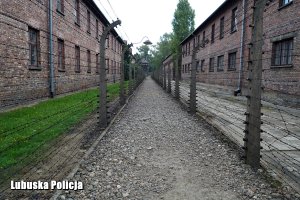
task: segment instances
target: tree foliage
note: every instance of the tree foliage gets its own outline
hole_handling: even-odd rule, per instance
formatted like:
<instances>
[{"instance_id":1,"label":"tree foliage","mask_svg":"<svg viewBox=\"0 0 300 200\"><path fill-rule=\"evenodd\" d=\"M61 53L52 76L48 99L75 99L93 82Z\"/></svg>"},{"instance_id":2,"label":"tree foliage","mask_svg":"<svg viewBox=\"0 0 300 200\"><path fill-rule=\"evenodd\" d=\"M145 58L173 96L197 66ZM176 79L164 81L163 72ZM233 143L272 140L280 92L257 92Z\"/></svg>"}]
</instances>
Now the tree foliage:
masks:
<instances>
[{"instance_id":1,"label":"tree foliage","mask_svg":"<svg viewBox=\"0 0 300 200\"><path fill-rule=\"evenodd\" d=\"M180 44L194 29L195 22L194 21L195 16L195 12L191 7L188 1L189 0L179 0L179 2L176 9L174 13L174 17L172 23L174 36L172 42L172 47L173 53L178 53L178 49Z\"/></svg>"},{"instance_id":2,"label":"tree foliage","mask_svg":"<svg viewBox=\"0 0 300 200\"><path fill-rule=\"evenodd\" d=\"M184 40L194 29L195 22L194 21L195 16L195 12L191 7L188 1L189 0L179 0L179 2L177 5L177 7L174 13L174 17L172 23L174 35L175 36L174 38L179 40L180 41Z\"/></svg>"},{"instance_id":3,"label":"tree foliage","mask_svg":"<svg viewBox=\"0 0 300 200\"><path fill-rule=\"evenodd\" d=\"M194 21L195 16L195 12L192 8L187 0L179 0L177 7L174 13L174 17L172 21L173 31L172 33L165 33L160 37L160 41L150 49L148 45L143 45L137 49L139 54L135 56L141 58L146 58L150 63L150 69L155 69L161 66L163 61L167 56L171 54L175 54L175 59L179 58L180 54L180 43L190 34L191 34L194 29L195 22Z\"/></svg>"},{"instance_id":4,"label":"tree foliage","mask_svg":"<svg viewBox=\"0 0 300 200\"><path fill-rule=\"evenodd\" d=\"M150 49L148 45L143 45L137 48L137 49L139 53L141 59L142 58L149 58L150 54Z\"/></svg>"},{"instance_id":5,"label":"tree foliage","mask_svg":"<svg viewBox=\"0 0 300 200\"><path fill-rule=\"evenodd\" d=\"M160 37L160 40L155 47L151 52L153 56L152 55L151 65L155 68L159 67L164 59L170 54L171 54L171 47L173 35L172 33L165 33L164 35Z\"/></svg>"}]
</instances>

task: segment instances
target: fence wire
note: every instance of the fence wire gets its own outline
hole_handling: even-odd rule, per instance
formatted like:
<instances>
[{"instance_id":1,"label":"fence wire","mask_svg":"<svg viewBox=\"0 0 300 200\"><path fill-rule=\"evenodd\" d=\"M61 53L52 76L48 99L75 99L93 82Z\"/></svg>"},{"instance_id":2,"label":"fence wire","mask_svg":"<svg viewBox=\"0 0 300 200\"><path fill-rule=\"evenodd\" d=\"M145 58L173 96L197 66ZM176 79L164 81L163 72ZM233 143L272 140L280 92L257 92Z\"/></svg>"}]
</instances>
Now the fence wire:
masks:
<instances>
[{"instance_id":1,"label":"fence wire","mask_svg":"<svg viewBox=\"0 0 300 200\"><path fill-rule=\"evenodd\" d=\"M250 40L245 40L242 46L239 40L231 40L224 49L220 48L216 49L212 47L206 47L215 44L209 42L199 50L197 58L198 64L196 67L197 79L196 83L191 82L192 58L193 51L200 37L193 33L193 38L182 44L182 66L179 66L180 75L181 79L179 83L180 87L180 96L179 100L188 107L190 103L190 88L191 84L196 84L197 108L197 112L210 123L219 129L229 138L242 148L245 147L245 132L247 104L247 98L249 91L249 81L261 81L262 97L259 101L261 101L262 106L261 110L262 116L254 116L254 118L261 118L262 124L256 127L261 129L261 156L260 163L274 177L291 186L299 192L300 184L300 124L299 93L300 83L299 60L300 58L298 41L295 37L293 47L282 47L281 52L292 51L291 59L294 64L289 67L281 68L274 66L274 48L270 48L269 42L278 34L288 35L300 32L299 16L292 16L294 17L281 23L273 24L269 24L264 27L263 37L254 41L250 44ZM248 50L251 45L264 41L261 63L262 61L262 76L261 80L257 80L249 79L249 63L257 60L250 60L246 55ZM238 52L244 49L244 53L242 59L237 52L235 59L235 68L231 69L228 68L229 60L224 56L222 68L219 68L216 59L221 55L225 55L233 49ZM172 66L166 63L153 73L153 78L161 84L168 81L164 81L164 77L169 77L163 74L169 72L163 68L168 69ZM274 1L268 3L264 11L264 15L263 20L272 20L274 17L274 10L277 10L278 2ZM231 36L231 18L226 19L224 25L224 42ZM245 20L251 20L253 16L253 5L247 4L246 11ZM241 74L242 82L242 93L236 96L233 95ZM242 8L237 14L237 26L242 26ZM172 71L172 77L171 94L175 97L175 78ZM206 31L206 37L210 40L211 32L209 27ZM240 74L238 67L242 64L244 67L244 72ZM281 96L286 96L290 98L290 101L280 100ZM299 8L299 2L293 1L294 6ZM218 33L215 33L215 41L219 37ZM219 29L218 24L216 24L215 30ZM210 58L213 58L213 64L210 63ZM282 88L290 88L289 92ZM291 22L295 26L289 26ZM202 37L199 30L199 35Z\"/></svg>"}]
</instances>

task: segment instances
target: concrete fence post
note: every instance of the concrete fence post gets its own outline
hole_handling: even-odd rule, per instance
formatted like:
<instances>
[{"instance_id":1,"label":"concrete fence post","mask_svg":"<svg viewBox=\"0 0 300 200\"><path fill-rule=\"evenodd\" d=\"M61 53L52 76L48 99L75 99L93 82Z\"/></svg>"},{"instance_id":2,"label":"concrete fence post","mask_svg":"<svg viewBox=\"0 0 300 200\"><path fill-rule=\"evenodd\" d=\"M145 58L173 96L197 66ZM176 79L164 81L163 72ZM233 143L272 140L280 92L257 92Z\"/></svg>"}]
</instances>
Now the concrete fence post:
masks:
<instances>
[{"instance_id":1,"label":"concrete fence post","mask_svg":"<svg viewBox=\"0 0 300 200\"><path fill-rule=\"evenodd\" d=\"M180 98L180 92L179 85L180 87L179 82L179 68L180 66L179 59L174 59L174 60L173 64L174 62L175 72L175 98L178 99Z\"/></svg>"},{"instance_id":2,"label":"concrete fence post","mask_svg":"<svg viewBox=\"0 0 300 200\"><path fill-rule=\"evenodd\" d=\"M249 164L256 171L260 166L260 162L261 122L261 97L262 69L262 65L263 27L263 15L266 3L267 0L257 0L254 6L253 23L251 26L252 28L253 26L251 43L249 45L251 46L250 53L249 68L249 72L247 80L249 81L249 94L245 97L247 97L247 106L245 126L245 131L244 146L245 150L246 164Z\"/></svg>"},{"instance_id":3,"label":"concrete fence post","mask_svg":"<svg viewBox=\"0 0 300 200\"><path fill-rule=\"evenodd\" d=\"M100 91L99 98L99 121L99 125L102 129L106 128L108 122L107 115L107 87L106 72L105 51L105 44L107 36L111 29L121 24L121 20L117 20L109 25L110 26L106 27L101 37L100 42L100 59L99 74L100 81L99 86L99 93Z\"/></svg>"},{"instance_id":4,"label":"concrete fence post","mask_svg":"<svg viewBox=\"0 0 300 200\"><path fill-rule=\"evenodd\" d=\"M161 66L160 65L159 70L160 82L160 86L163 87L163 79L164 81L163 76L163 67Z\"/></svg>"},{"instance_id":5,"label":"concrete fence post","mask_svg":"<svg viewBox=\"0 0 300 200\"><path fill-rule=\"evenodd\" d=\"M196 83L196 64L197 66L196 58L196 54L199 48L199 45L198 45L193 49L192 54L192 59L191 70L190 87L190 93L189 106L189 110L191 114L195 114L196 112L197 106Z\"/></svg>"},{"instance_id":6,"label":"concrete fence post","mask_svg":"<svg viewBox=\"0 0 300 200\"><path fill-rule=\"evenodd\" d=\"M130 96L133 92L133 90L132 85L133 87L132 82L132 64L129 64L129 81L128 86L129 94Z\"/></svg>"},{"instance_id":7,"label":"concrete fence post","mask_svg":"<svg viewBox=\"0 0 300 200\"><path fill-rule=\"evenodd\" d=\"M166 78L167 78L166 71L166 67L165 66L161 66L163 67L163 88L165 91L167 87L166 86L167 83Z\"/></svg>"},{"instance_id":8,"label":"concrete fence post","mask_svg":"<svg viewBox=\"0 0 300 200\"><path fill-rule=\"evenodd\" d=\"M171 69L170 65L168 65L167 74L168 75L167 78L168 81L167 86L167 92L170 93L171 93Z\"/></svg>"},{"instance_id":9,"label":"concrete fence post","mask_svg":"<svg viewBox=\"0 0 300 200\"><path fill-rule=\"evenodd\" d=\"M124 81L124 74L125 64L124 57L125 59L125 54L128 48L127 49L127 44L124 44L122 47L122 54L121 61L120 78L120 95L119 93L120 99L120 104L121 106L125 104L125 98Z\"/></svg>"}]
</instances>

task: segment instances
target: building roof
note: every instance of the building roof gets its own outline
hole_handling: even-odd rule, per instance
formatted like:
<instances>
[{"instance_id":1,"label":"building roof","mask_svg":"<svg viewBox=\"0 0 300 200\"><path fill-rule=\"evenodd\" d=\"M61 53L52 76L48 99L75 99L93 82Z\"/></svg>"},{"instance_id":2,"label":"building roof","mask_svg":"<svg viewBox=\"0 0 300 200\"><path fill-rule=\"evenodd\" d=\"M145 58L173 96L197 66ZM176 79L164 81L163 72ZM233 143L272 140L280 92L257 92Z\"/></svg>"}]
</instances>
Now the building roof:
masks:
<instances>
[{"instance_id":1,"label":"building roof","mask_svg":"<svg viewBox=\"0 0 300 200\"><path fill-rule=\"evenodd\" d=\"M194 36L204 27L214 18L218 16L219 14L223 12L224 9L233 3L237 1L235 0L225 0L209 17L201 24L188 36L179 44L181 45L190 39Z\"/></svg>"},{"instance_id":2,"label":"building roof","mask_svg":"<svg viewBox=\"0 0 300 200\"><path fill-rule=\"evenodd\" d=\"M167 56L165 57L166 58L162 61L163 63L169 59L170 59L170 58L173 54L172 53Z\"/></svg>"},{"instance_id":3,"label":"building roof","mask_svg":"<svg viewBox=\"0 0 300 200\"><path fill-rule=\"evenodd\" d=\"M110 23L103 13L101 11L97 5L96 6L95 0L84 0L85 3L91 10L101 21L106 27L110 24ZM125 44L123 40L118 34L115 30L114 28L111 32L121 44Z\"/></svg>"}]
</instances>

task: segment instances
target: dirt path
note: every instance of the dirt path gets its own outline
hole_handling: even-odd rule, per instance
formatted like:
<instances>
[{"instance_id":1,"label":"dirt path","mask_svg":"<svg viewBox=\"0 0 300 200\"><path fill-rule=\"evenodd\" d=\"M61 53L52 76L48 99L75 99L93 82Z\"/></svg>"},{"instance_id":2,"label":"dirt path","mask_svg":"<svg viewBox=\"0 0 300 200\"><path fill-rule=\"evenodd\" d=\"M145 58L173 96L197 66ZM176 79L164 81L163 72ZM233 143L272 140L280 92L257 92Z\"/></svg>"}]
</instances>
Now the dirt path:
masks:
<instances>
[{"instance_id":1,"label":"dirt path","mask_svg":"<svg viewBox=\"0 0 300 200\"><path fill-rule=\"evenodd\" d=\"M245 165L240 160L236 149L224 142L218 133L204 122L197 119L190 115L177 103L161 90L149 77L142 85L136 95L112 127L87 160L82 164L73 179L84 182L84 190L78 191L66 191L58 198L65 199L166 199L172 200L195 199L252 199L283 199L282 194L271 188L260 173L254 173ZM296 197L289 195L285 197L295 199Z\"/></svg>"}]
</instances>

